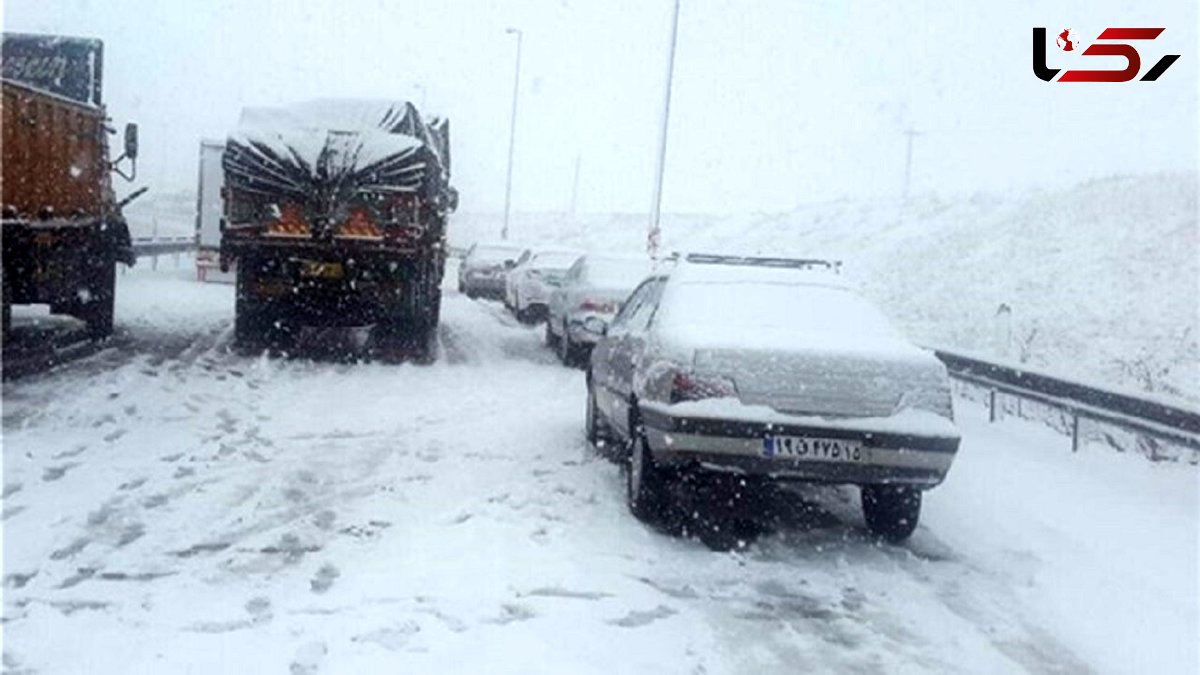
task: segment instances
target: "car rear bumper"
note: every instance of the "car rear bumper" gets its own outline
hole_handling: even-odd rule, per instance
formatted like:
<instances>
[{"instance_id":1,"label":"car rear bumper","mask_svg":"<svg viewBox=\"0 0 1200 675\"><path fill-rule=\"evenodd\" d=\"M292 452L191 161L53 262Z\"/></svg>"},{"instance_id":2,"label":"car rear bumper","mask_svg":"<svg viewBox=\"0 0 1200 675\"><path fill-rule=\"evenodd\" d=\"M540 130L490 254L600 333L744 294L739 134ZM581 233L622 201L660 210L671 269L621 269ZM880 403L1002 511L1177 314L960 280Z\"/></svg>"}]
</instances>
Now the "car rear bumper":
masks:
<instances>
[{"instance_id":1,"label":"car rear bumper","mask_svg":"<svg viewBox=\"0 0 1200 675\"><path fill-rule=\"evenodd\" d=\"M941 483L949 470L960 442L959 437L929 437L906 434L870 432L855 430L683 417L679 417L642 407L641 418L647 442L657 463L674 466L693 465L708 470L810 482L860 484L903 484L923 488L931 488ZM857 440L862 443L863 459L857 462L821 460L771 456L764 451L764 439L774 435Z\"/></svg>"}]
</instances>

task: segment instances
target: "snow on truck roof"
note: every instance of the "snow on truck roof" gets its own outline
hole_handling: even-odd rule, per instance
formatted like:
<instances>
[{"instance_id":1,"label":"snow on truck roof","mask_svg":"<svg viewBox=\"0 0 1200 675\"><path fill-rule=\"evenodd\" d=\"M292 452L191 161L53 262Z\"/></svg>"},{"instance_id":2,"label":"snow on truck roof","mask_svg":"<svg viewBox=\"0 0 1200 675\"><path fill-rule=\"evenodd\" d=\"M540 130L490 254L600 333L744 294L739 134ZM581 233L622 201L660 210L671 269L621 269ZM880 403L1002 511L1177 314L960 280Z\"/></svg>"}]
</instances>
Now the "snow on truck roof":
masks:
<instances>
[{"instance_id":1,"label":"snow on truck roof","mask_svg":"<svg viewBox=\"0 0 1200 675\"><path fill-rule=\"evenodd\" d=\"M338 181L350 176L360 189L387 191L410 191L418 189L426 177L430 155L442 164L434 170L440 173L448 164L442 157L443 145L423 122L417 109L408 101L383 101L322 99L281 107L251 107L243 110L238 129L229 136L225 167L231 177L256 180L282 192L304 193L309 182ZM431 155L418 152L424 147L429 149Z\"/></svg>"}]
</instances>

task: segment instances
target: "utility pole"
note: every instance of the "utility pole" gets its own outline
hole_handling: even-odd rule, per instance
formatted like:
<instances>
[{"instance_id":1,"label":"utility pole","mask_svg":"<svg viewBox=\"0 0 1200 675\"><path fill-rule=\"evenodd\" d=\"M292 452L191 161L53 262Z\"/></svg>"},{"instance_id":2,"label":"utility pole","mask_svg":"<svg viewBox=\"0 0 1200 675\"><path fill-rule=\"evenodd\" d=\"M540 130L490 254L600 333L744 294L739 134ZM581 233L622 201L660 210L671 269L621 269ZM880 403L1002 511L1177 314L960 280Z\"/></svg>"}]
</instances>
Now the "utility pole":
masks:
<instances>
[{"instance_id":1,"label":"utility pole","mask_svg":"<svg viewBox=\"0 0 1200 675\"><path fill-rule=\"evenodd\" d=\"M917 130L910 128L903 132L907 137L906 161L905 170L903 196L904 201L907 202L910 194L910 182L914 140L916 136L921 135Z\"/></svg>"},{"instance_id":2,"label":"utility pole","mask_svg":"<svg viewBox=\"0 0 1200 675\"><path fill-rule=\"evenodd\" d=\"M577 200L579 184L581 164L581 154L577 154L575 164L573 186L571 196L570 209L570 213L573 217L577 212Z\"/></svg>"},{"instance_id":3,"label":"utility pole","mask_svg":"<svg viewBox=\"0 0 1200 675\"><path fill-rule=\"evenodd\" d=\"M659 141L657 167L653 193L652 209L648 233L647 250L652 258L656 258L660 239L660 216L668 132L673 71L677 40L677 34L680 0L675 0L672 19L666 81L664 96Z\"/></svg>"},{"instance_id":4,"label":"utility pole","mask_svg":"<svg viewBox=\"0 0 1200 675\"><path fill-rule=\"evenodd\" d=\"M505 199L505 207L504 220L501 235L502 240L508 239L511 205L512 175L515 143L515 131L517 122L518 100L520 76L521 53L523 33L519 28L510 27L506 29L506 34L515 34L517 38L517 45L510 128L510 142L509 147Z\"/></svg>"}]
</instances>

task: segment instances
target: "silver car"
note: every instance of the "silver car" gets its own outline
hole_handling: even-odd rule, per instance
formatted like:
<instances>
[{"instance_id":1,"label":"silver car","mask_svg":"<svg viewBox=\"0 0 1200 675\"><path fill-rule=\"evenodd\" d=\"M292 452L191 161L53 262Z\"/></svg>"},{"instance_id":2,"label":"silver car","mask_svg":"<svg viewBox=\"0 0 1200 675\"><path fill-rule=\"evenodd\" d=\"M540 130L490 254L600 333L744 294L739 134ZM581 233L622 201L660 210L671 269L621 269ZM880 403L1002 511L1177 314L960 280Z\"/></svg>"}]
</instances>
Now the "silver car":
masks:
<instances>
[{"instance_id":1,"label":"silver car","mask_svg":"<svg viewBox=\"0 0 1200 675\"><path fill-rule=\"evenodd\" d=\"M667 488L684 476L725 475L859 485L867 527L889 541L903 541L914 531L919 517L922 491L943 481L959 447L960 436L954 424L947 369L930 353L909 343L879 311L844 283L833 264L819 261L688 255L667 275L652 275L636 289L592 352L587 377L587 436L595 442L607 437L626 451L629 507L639 519L658 519L673 491Z\"/></svg>"},{"instance_id":2,"label":"silver car","mask_svg":"<svg viewBox=\"0 0 1200 675\"><path fill-rule=\"evenodd\" d=\"M504 243L491 244L477 243L470 247L460 263L458 271L458 291L471 298L486 297L501 300L504 296L506 275L527 250L521 246Z\"/></svg>"},{"instance_id":3,"label":"silver car","mask_svg":"<svg viewBox=\"0 0 1200 675\"><path fill-rule=\"evenodd\" d=\"M567 272L562 283L550 296L546 326L546 344L556 350L563 364L574 365L585 358L632 291L651 271L651 262L647 256L622 256L610 254L587 254L580 258Z\"/></svg>"}]
</instances>

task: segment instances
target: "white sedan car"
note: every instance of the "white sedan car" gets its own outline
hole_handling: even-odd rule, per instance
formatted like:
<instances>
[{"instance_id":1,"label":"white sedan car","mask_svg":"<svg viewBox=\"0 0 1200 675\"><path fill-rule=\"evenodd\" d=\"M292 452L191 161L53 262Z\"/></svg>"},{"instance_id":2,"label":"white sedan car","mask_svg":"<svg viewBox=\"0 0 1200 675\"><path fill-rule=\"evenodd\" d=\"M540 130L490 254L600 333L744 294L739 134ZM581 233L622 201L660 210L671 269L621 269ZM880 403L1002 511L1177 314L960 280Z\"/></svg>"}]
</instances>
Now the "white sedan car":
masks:
<instances>
[{"instance_id":1,"label":"white sedan car","mask_svg":"<svg viewBox=\"0 0 1200 675\"><path fill-rule=\"evenodd\" d=\"M922 492L943 482L957 451L961 437L954 423L947 369L934 355L909 343L881 313L844 283L833 264L817 261L689 255L668 274L654 274L635 290L592 353L587 378L586 433L591 440L614 439L629 463L627 487L630 510L641 519L658 519L683 477L710 478L714 484L731 475L743 486L762 479L851 484L861 486L861 503L868 530L892 542L906 539L918 524Z\"/></svg>"},{"instance_id":2,"label":"white sedan car","mask_svg":"<svg viewBox=\"0 0 1200 675\"><path fill-rule=\"evenodd\" d=\"M505 304L521 322L533 323L544 318L551 293L562 281L567 271L581 255L579 251L563 250L542 250L528 253L518 260L507 276L505 292Z\"/></svg>"},{"instance_id":3,"label":"white sedan car","mask_svg":"<svg viewBox=\"0 0 1200 675\"><path fill-rule=\"evenodd\" d=\"M646 255L624 256L610 254L589 254L582 257L567 271L563 283L550 296L546 327L546 344L555 349L560 359L565 365L573 365L585 358L632 291L651 271L652 263Z\"/></svg>"}]
</instances>

